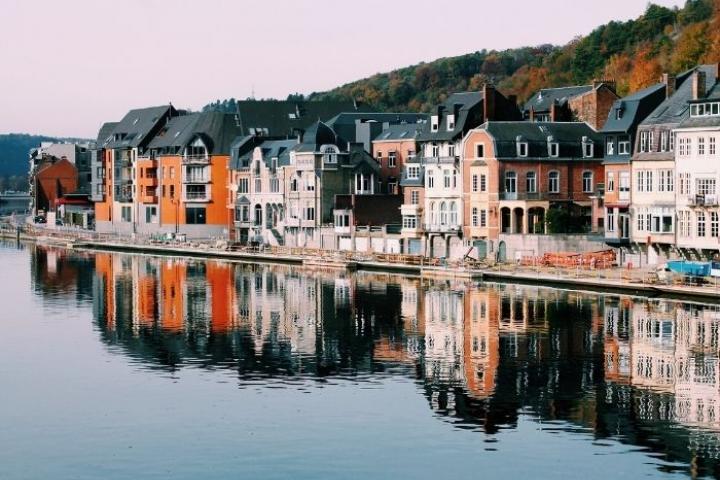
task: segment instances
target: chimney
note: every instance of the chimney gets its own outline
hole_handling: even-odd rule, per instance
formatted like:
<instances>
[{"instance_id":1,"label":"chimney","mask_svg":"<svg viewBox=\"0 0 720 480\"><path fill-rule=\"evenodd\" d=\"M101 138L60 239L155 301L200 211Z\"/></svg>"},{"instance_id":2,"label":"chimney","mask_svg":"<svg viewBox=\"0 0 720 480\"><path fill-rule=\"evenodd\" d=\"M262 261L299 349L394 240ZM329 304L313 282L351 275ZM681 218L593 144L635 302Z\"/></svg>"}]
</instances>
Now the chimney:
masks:
<instances>
[{"instance_id":1,"label":"chimney","mask_svg":"<svg viewBox=\"0 0 720 480\"><path fill-rule=\"evenodd\" d=\"M593 91L599 88L600 86L605 85L612 91L615 92L616 90L616 81L613 79L593 79L592 84Z\"/></svg>"},{"instance_id":2,"label":"chimney","mask_svg":"<svg viewBox=\"0 0 720 480\"><path fill-rule=\"evenodd\" d=\"M692 100L697 100L705 97L706 93L706 72L698 70L692 75Z\"/></svg>"},{"instance_id":3,"label":"chimney","mask_svg":"<svg viewBox=\"0 0 720 480\"><path fill-rule=\"evenodd\" d=\"M669 98L675 91L676 83L676 79L675 75L667 73L663 73L661 80L661 82L665 84L666 94L666 98Z\"/></svg>"},{"instance_id":4,"label":"chimney","mask_svg":"<svg viewBox=\"0 0 720 480\"><path fill-rule=\"evenodd\" d=\"M495 100L496 102L495 93L496 93L495 88L493 85L486 83L483 87L483 107L484 109L483 114L484 118L483 121L496 120L496 109Z\"/></svg>"},{"instance_id":5,"label":"chimney","mask_svg":"<svg viewBox=\"0 0 720 480\"><path fill-rule=\"evenodd\" d=\"M550 111L550 121L553 122L559 121L558 114L558 105L556 101L551 102Z\"/></svg>"}]
</instances>

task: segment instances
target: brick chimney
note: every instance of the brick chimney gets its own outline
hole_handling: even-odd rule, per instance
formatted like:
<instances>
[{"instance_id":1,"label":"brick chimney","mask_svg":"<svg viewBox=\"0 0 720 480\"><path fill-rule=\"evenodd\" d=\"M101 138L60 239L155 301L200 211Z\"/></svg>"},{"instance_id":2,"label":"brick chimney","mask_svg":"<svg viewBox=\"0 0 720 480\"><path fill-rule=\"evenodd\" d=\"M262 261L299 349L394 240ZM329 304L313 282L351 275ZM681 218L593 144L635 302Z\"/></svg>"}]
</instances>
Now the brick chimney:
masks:
<instances>
[{"instance_id":1,"label":"brick chimney","mask_svg":"<svg viewBox=\"0 0 720 480\"><path fill-rule=\"evenodd\" d=\"M486 83L483 87L483 104L484 112L483 111L484 121L495 120L496 114L496 100L495 95L496 91L494 86Z\"/></svg>"},{"instance_id":2,"label":"brick chimney","mask_svg":"<svg viewBox=\"0 0 720 480\"><path fill-rule=\"evenodd\" d=\"M599 88L603 84L607 86L611 91L615 92L616 90L616 81L613 79L593 79L592 84L593 90L595 90Z\"/></svg>"},{"instance_id":3,"label":"brick chimney","mask_svg":"<svg viewBox=\"0 0 720 480\"><path fill-rule=\"evenodd\" d=\"M706 72L699 70L693 73L692 80L692 99L697 100L705 97L706 93Z\"/></svg>"},{"instance_id":4,"label":"brick chimney","mask_svg":"<svg viewBox=\"0 0 720 480\"><path fill-rule=\"evenodd\" d=\"M675 91L676 83L676 79L675 75L667 73L663 73L661 80L662 83L665 84L666 98L669 98Z\"/></svg>"}]
</instances>

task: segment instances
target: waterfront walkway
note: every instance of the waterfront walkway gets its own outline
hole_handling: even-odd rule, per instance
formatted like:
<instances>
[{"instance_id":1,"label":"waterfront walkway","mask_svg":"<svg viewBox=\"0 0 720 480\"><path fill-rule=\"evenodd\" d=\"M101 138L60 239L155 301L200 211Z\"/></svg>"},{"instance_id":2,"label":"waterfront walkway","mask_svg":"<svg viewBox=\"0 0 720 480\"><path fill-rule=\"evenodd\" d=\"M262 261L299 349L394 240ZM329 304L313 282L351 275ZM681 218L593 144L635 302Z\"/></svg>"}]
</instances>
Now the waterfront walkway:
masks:
<instances>
[{"instance_id":1,"label":"waterfront walkway","mask_svg":"<svg viewBox=\"0 0 720 480\"><path fill-rule=\"evenodd\" d=\"M25 228L18 234L17 229L0 228L0 236L76 249L117 251L156 255L170 255L200 258L217 258L250 263L265 262L295 264L307 269L376 270L417 275L428 278L525 283L575 289L626 292L642 295L667 295L681 297L698 297L720 301L720 287L717 283L696 285L679 278L671 283L659 282L654 272L648 270L620 268L616 267L603 269L550 267L541 265L492 264L471 259L452 262L413 255L348 252L286 247L272 247L260 248L235 246L221 240L190 242L159 241L148 238L125 238L79 230L75 231Z\"/></svg>"}]
</instances>

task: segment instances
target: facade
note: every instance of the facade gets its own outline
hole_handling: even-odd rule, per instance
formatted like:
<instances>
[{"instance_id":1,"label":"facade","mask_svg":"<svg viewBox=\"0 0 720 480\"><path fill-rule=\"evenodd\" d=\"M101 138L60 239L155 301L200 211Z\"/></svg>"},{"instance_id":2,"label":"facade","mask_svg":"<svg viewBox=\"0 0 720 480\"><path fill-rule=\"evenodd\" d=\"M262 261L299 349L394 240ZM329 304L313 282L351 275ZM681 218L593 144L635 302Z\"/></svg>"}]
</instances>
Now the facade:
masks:
<instances>
[{"instance_id":1,"label":"facade","mask_svg":"<svg viewBox=\"0 0 720 480\"><path fill-rule=\"evenodd\" d=\"M618 98L615 92L615 80L596 80L590 85L575 86L541 89L526 102L523 107L523 117L527 120L534 122L560 122L579 121L588 123L596 130L602 129L613 104Z\"/></svg>"},{"instance_id":2,"label":"facade","mask_svg":"<svg viewBox=\"0 0 720 480\"><path fill-rule=\"evenodd\" d=\"M632 206L630 211L631 229L631 240L640 249L642 262L652 264L680 256L676 246L679 228L685 233L691 224L690 210L679 206L682 216L676 210L676 195L686 199L691 194L684 177L680 177L676 168L676 152L685 147L678 144L676 130L683 121L690 117L688 102L692 101L697 90L710 91L715 84L716 66L711 65L698 67L677 77L675 91L664 101L639 125L632 162L631 176L632 186Z\"/></svg>"},{"instance_id":3,"label":"facade","mask_svg":"<svg viewBox=\"0 0 720 480\"><path fill-rule=\"evenodd\" d=\"M417 137L424 127L424 123L404 123L391 125L385 124L383 129L372 141L371 153L380 166L380 179L383 192L389 194L400 194L401 192L399 184L405 164L410 159L414 159L417 155Z\"/></svg>"},{"instance_id":4,"label":"facade","mask_svg":"<svg viewBox=\"0 0 720 480\"><path fill-rule=\"evenodd\" d=\"M691 97L689 101L689 116L682 121L675 130L676 140L676 153L677 188L676 203L678 223L677 234L677 245L684 257L711 259L720 252L720 208L718 185L720 181L720 153L718 149L720 145L720 73L716 64L714 69L698 69L689 80L691 89Z\"/></svg>"},{"instance_id":5,"label":"facade","mask_svg":"<svg viewBox=\"0 0 720 480\"><path fill-rule=\"evenodd\" d=\"M66 195L77 191L78 185L78 174L77 169L73 163L67 158L59 159L55 157L44 157L44 161L36 165L32 180L33 184L32 197L34 199L32 212L35 216L41 213L48 213L55 212L59 204L58 202Z\"/></svg>"},{"instance_id":6,"label":"facade","mask_svg":"<svg viewBox=\"0 0 720 480\"><path fill-rule=\"evenodd\" d=\"M416 161L407 163L401 184L403 188L422 183L424 189L422 210L415 204L403 205L403 235L405 239L405 251L412 252L420 251L427 256L451 258L462 257L467 246L463 240L463 162L460 161L463 137L471 129L488 120L520 120L520 114L513 98L507 98L487 84L482 91L451 94L444 103L437 106L431 115L429 124L418 135L419 156Z\"/></svg>"},{"instance_id":7,"label":"facade","mask_svg":"<svg viewBox=\"0 0 720 480\"><path fill-rule=\"evenodd\" d=\"M194 238L226 237L231 221L227 207L227 176L231 144L240 131L234 115L215 112L187 114L168 106L129 111L125 117L97 147L105 167L95 185L105 185L101 200L95 203L97 231L127 234L182 234ZM96 197L102 195L96 190Z\"/></svg>"},{"instance_id":8,"label":"facade","mask_svg":"<svg viewBox=\"0 0 720 480\"><path fill-rule=\"evenodd\" d=\"M62 160L69 162L74 167L76 179L72 191L67 190L67 180L64 176L68 173L61 167L63 179L59 181L57 188L65 193L75 193L85 195L90 193L90 145L85 143L62 143L42 142L40 146L31 150L29 156L29 191L31 198L30 210L35 214L41 211L48 211L47 197L37 198L47 194L47 190L43 192L38 191L38 180L36 176L40 170L45 168L49 165ZM53 170L44 172L43 180L47 189L48 176Z\"/></svg>"},{"instance_id":9,"label":"facade","mask_svg":"<svg viewBox=\"0 0 720 480\"><path fill-rule=\"evenodd\" d=\"M554 228L579 232L592 230L591 202L603 180L603 139L587 123L571 122L490 122L468 132L463 143L463 162L468 173L463 182L465 236L478 250L478 254L495 251L501 234L540 234L549 232ZM550 210L566 213L564 225L548 225Z\"/></svg>"},{"instance_id":10,"label":"facade","mask_svg":"<svg viewBox=\"0 0 720 480\"><path fill-rule=\"evenodd\" d=\"M675 88L675 76L663 75L662 82L618 100L614 103L601 132L604 136L605 146L605 173L603 203L605 241L614 245L624 245L630 241L631 167L631 159L634 151L637 127L659 104L672 94Z\"/></svg>"},{"instance_id":11,"label":"facade","mask_svg":"<svg viewBox=\"0 0 720 480\"><path fill-rule=\"evenodd\" d=\"M335 250L364 252L387 253L401 253L401 241L400 232L401 216L400 207L403 201L401 196L393 194L353 194L335 195L334 219L336 239Z\"/></svg>"}]
</instances>

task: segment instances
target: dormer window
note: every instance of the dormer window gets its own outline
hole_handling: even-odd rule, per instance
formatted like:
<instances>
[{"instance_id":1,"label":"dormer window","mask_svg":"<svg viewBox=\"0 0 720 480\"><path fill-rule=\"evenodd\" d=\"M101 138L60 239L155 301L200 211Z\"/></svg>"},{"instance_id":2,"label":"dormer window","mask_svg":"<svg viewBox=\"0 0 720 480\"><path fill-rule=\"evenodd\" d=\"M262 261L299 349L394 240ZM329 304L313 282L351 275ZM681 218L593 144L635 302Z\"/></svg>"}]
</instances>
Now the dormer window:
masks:
<instances>
[{"instance_id":1,"label":"dormer window","mask_svg":"<svg viewBox=\"0 0 720 480\"><path fill-rule=\"evenodd\" d=\"M586 158L590 158L594 157L594 145L592 142L588 141L583 143L583 157Z\"/></svg>"},{"instance_id":2,"label":"dormer window","mask_svg":"<svg viewBox=\"0 0 720 480\"><path fill-rule=\"evenodd\" d=\"M716 116L720 115L720 102L715 102L711 103L709 102L707 103L694 104L690 106L690 114L692 117L711 116Z\"/></svg>"},{"instance_id":3,"label":"dormer window","mask_svg":"<svg viewBox=\"0 0 720 480\"><path fill-rule=\"evenodd\" d=\"M621 155L630 155L631 151L631 144L629 136L622 136L618 138L618 153Z\"/></svg>"},{"instance_id":4,"label":"dormer window","mask_svg":"<svg viewBox=\"0 0 720 480\"><path fill-rule=\"evenodd\" d=\"M419 166L413 165L409 165L407 169L407 175L408 179L418 179L419 177L420 170Z\"/></svg>"},{"instance_id":5,"label":"dormer window","mask_svg":"<svg viewBox=\"0 0 720 480\"><path fill-rule=\"evenodd\" d=\"M476 144L475 146L476 158L483 158L485 157L485 153L484 144Z\"/></svg>"},{"instance_id":6,"label":"dormer window","mask_svg":"<svg viewBox=\"0 0 720 480\"><path fill-rule=\"evenodd\" d=\"M615 153L615 144L614 137L608 137L606 140L606 154L609 155L614 155Z\"/></svg>"},{"instance_id":7,"label":"dormer window","mask_svg":"<svg viewBox=\"0 0 720 480\"><path fill-rule=\"evenodd\" d=\"M649 132L647 131L642 131L641 133L640 131L639 144L639 151L642 152L648 152L649 150Z\"/></svg>"},{"instance_id":8,"label":"dormer window","mask_svg":"<svg viewBox=\"0 0 720 480\"><path fill-rule=\"evenodd\" d=\"M323 163L330 164L337 164L337 148L333 145L323 145L320 150L323 157Z\"/></svg>"},{"instance_id":9,"label":"dormer window","mask_svg":"<svg viewBox=\"0 0 720 480\"><path fill-rule=\"evenodd\" d=\"M527 157L528 155L528 143L522 139L523 138L519 136L516 138L517 154L520 157Z\"/></svg>"},{"instance_id":10,"label":"dormer window","mask_svg":"<svg viewBox=\"0 0 720 480\"><path fill-rule=\"evenodd\" d=\"M433 115L432 117L431 115L431 132L437 132L439 128L439 118L437 115Z\"/></svg>"},{"instance_id":11,"label":"dormer window","mask_svg":"<svg viewBox=\"0 0 720 480\"><path fill-rule=\"evenodd\" d=\"M450 131L454 130L455 126L455 115L451 114L447 116L447 130Z\"/></svg>"},{"instance_id":12,"label":"dormer window","mask_svg":"<svg viewBox=\"0 0 720 480\"><path fill-rule=\"evenodd\" d=\"M185 150L185 154L186 158L191 159L207 159L207 150L205 145L200 138L196 138L191 144L187 146Z\"/></svg>"},{"instance_id":13,"label":"dormer window","mask_svg":"<svg viewBox=\"0 0 720 480\"><path fill-rule=\"evenodd\" d=\"M554 137L550 136L547 138L548 146L548 152L550 157L557 158L559 155L559 143L555 141Z\"/></svg>"}]
</instances>

